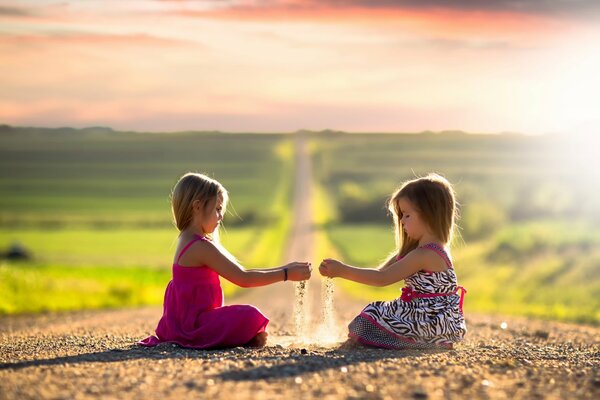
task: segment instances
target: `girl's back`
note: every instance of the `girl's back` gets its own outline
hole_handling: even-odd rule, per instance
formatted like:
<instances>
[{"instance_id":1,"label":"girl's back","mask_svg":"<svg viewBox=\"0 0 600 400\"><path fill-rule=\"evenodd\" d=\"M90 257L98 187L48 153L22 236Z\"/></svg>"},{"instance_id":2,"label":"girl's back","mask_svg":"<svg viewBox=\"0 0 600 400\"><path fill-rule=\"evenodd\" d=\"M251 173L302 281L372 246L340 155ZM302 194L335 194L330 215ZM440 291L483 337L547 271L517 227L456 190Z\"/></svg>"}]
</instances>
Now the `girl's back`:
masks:
<instances>
[{"instance_id":1,"label":"girl's back","mask_svg":"<svg viewBox=\"0 0 600 400\"><path fill-rule=\"evenodd\" d=\"M201 265L195 266L183 266L178 263L182 257L195 242L209 240L198 235L184 246L173 265L173 276L166 289L163 305L163 314L156 329L156 336L151 336L138 343L145 346L154 346L162 342L169 342L178 344L185 347L202 349L243 345L251 341L257 334L264 331L269 321L258 309L249 305L241 305L223 306L223 293L220 283L219 275L208 266Z\"/></svg>"},{"instance_id":2,"label":"girl's back","mask_svg":"<svg viewBox=\"0 0 600 400\"><path fill-rule=\"evenodd\" d=\"M406 287L410 287L416 291L422 293L453 293L457 291L457 277L452 264L450 257L442 247L434 243L430 243L421 247L435 252L443 259L447 267L444 271L436 271L422 270L411 276L405 279Z\"/></svg>"}]
</instances>

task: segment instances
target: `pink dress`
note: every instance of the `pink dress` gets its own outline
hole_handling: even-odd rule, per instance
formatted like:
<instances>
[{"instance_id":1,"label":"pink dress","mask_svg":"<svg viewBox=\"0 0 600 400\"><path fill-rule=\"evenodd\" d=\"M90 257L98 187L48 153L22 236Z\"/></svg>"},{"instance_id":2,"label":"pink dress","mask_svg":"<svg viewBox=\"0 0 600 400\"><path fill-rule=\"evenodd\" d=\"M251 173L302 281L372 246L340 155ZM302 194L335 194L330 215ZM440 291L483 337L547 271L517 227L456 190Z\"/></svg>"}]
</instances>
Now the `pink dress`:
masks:
<instances>
[{"instance_id":1,"label":"pink dress","mask_svg":"<svg viewBox=\"0 0 600 400\"><path fill-rule=\"evenodd\" d=\"M214 270L207 266L185 267L178 264L181 257L184 253L194 242L207 239L201 236L197 236L182 249L173 267L173 278L168 284L164 298L163 315L159 322L154 335L138 342L142 346L152 347L164 342L174 343L184 347L199 349L234 347L244 345L259 333L264 331L269 321L258 309L250 305L239 305L223 306L223 294L218 274Z\"/></svg>"}]
</instances>

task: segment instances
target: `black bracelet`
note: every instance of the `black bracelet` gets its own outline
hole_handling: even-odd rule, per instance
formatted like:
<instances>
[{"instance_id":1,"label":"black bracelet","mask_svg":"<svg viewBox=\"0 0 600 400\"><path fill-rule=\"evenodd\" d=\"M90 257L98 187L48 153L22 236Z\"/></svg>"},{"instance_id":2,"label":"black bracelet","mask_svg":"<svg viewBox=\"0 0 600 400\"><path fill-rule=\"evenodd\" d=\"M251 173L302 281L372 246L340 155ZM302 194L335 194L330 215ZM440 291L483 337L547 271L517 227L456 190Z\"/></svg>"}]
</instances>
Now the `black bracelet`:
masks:
<instances>
[{"instance_id":1,"label":"black bracelet","mask_svg":"<svg viewBox=\"0 0 600 400\"><path fill-rule=\"evenodd\" d=\"M286 268L283 269L284 273L284 281L287 281L288 279L288 269Z\"/></svg>"}]
</instances>

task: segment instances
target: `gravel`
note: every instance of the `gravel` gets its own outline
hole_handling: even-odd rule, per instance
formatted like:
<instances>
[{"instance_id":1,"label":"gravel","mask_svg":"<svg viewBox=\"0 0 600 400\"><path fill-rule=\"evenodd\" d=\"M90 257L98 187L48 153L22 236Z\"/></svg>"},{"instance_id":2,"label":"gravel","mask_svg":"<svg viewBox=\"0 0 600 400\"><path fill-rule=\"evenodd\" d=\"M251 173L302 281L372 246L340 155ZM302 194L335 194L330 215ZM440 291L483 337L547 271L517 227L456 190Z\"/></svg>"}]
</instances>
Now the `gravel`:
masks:
<instances>
[{"instance_id":1,"label":"gravel","mask_svg":"<svg viewBox=\"0 0 600 400\"><path fill-rule=\"evenodd\" d=\"M331 344L305 343L287 335L290 326L272 327L268 345L260 349L240 348L204 351L190 350L167 344L144 349L133 344L153 330L161 311L159 307L137 309L10 317L0 317L0 399L6 399L151 398L251 398L394 399L483 398L600 399L600 328L535 320L467 314L469 332L466 341L448 351L394 351L349 346L341 342ZM342 327L356 311L349 305L337 323Z\"/></svg>"}]
</instances>

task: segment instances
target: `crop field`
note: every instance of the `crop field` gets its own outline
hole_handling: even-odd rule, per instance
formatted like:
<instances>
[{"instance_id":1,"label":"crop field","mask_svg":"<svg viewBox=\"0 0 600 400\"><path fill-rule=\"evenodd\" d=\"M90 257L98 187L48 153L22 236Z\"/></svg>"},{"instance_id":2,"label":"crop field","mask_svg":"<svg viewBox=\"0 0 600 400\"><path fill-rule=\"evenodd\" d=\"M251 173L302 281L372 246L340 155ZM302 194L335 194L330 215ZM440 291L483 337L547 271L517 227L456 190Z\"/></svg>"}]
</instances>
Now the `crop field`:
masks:
<instances>
[{"instance_id":1,"label":"crop field","mask_svg":"<svg viewBox=\"0 0 600 400\"><path fill-rule=\"evenodd\" d=\"M202 172L219 180L228 189L231 200L221 233L221 241L246 266L267 266L279 263L289 223L292 158L291 141L284 135L204 133L175 133L153 134L114 132L100 127L82 130L19 128L4 127L0 133L0 254L20 245L32 255L28 260L0 260L0 313L12 313L150 304L160 304L169 276L178 233L171 221L169 197L171 188L182 174L189 171ZM227 295L238 289L225 281L224 286Z\"/></svg>"},{"instance_id":2,"label":"crop field","mask_svg":"<svg viewBox=\"0 0 600 400\"><path fill-rule=\"evenodd\" d=\"M402 135L329 133L313 136L312 150L316 183L323 194L318 203L321 230L327 235L335 251L348 263L359 266L377 266L394 248L393 226L385 208L387 198L403 181L432 172L441 173L454 184L460 206L461 219L451 247L460 283L468 289L465 306L467 310L492 313L525 315L598 324L600 320L600 231L597 227L600 220L600 196L588 183L598 179L597 161L585 147L575 148L555 137L532 137L516 135L469 135L457 133ZM354 295L367 301L398 298L401 283L384 288L372 288L358 284L340 281L342 286Z\"/></svg>"},{"instance_id":3,"label":"crop field","mask_svg":"<svg viewBox=\"0 0 600 400\"><path fill-rule=\"evenodd\" d=\"M32 254L29 260L0 259L0 314L160 304L169 276L178 231L172 226L168 194L179 176L188 171L203 172L220 180L230 192L231 202L221 235L223 243L246 267L271 266L280 264L292 216L293 141L285 134L236 134L213 132L151 133L115 132L105 128L69 129L14 128L0 126L0 254L18 245ZM318 225L316 255L333 256L358 266L375 266L394 250L393 226L384 206L388 195L403 181L435 171L447 177L455 186L462 216L451 248L460 283L467 288L466 311L523 315L596 324L600 323L600 208L600 195L589 182L599 182L597 158L580 141L578 147L552 136L535 137L511 134L495 135L473 135L454 132L439 134L349 134L323 132L310 134L310 151L313 164L313 217ZM367 301L397 297L401 283L380 289L336 280L349 294ZM224 280L226 297L240 290Z\"/></svg>"}]
</instances>

